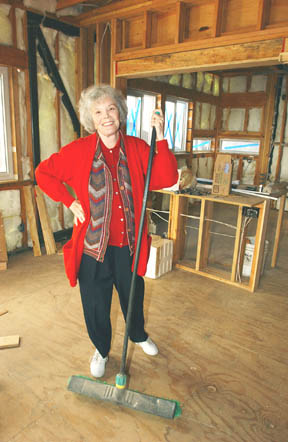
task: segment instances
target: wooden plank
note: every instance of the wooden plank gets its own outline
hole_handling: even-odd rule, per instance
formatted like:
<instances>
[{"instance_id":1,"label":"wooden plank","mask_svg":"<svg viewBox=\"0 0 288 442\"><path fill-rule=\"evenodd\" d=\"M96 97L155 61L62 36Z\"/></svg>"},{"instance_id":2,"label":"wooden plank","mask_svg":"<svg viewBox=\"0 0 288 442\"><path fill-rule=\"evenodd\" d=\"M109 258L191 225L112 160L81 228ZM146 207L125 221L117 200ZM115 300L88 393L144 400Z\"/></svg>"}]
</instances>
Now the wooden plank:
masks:
<instances>
[{"instance_id":1,"label":"wooden plank","mask_svg":"<svg viewBox=\"0 0 288 442\"><path fill-rule=\"evenodd\" d=\"M214 205L212 201L207 201L205 205L205 221L203 231L203 238L204 240L202 248L202 254L201 258L200 267L201 268L207 267L210 243L210 232L211 222L213 215L213 211Z\"/></svg>"},{"instance_id":2,"label":"wooden plank","mask_svg":"<svg viewBox=\"0 0 288 442\"><path fill-rule=\"evenodd\" d=\"M258 5L258 18L257 22L256 27L257 30L261 30L264 29L267 23L267 17L270 7L270 0L259 0Z\"/></svg>"},{"instance_id":3,"label":"wooden plank","mask_svg":"<svg viewBox=\"0 0 288 442\"><path fill-rule=\"evenodd\" d=\"M227 67L231 68L274 65L278 63L279 54L282 47L282 39L277 39L257 42L240 44L235 44L223 47L209 48L198 50L188 50L184 52L172 53L166 55L148 57L138 58L136 63L134 59L118 60L117 65L117 76L122 76L128 78L133 77L150 76L156 73L165 75L179 72L204 71L209 69L218 70L226 69Z\"/></svg>"},{"instance_id":4,"label":"wooden plank","mask_svg":"<svg viewBox=\"0 0 288 442\"><path fill-rule=\"evenodd\" d=\"M173 240L173 264L182 258L185 240L185 217L180 215L187 212L188 201L180 195L171 194L170 199L169 217L168 228L168 238Z\"/></svg>"},{"instance_id":5,"label":"wooden plank","mask_svg":"<svg viewBox=\"0 0 288 442\"><path fill-rule=\"evenodd\" d=\"M182 263L177 263L175 264L175 268L199 275L199 276L203 276L207 278L215 280L219 282L225 283L229 285L243 289L250 292L254 292L253 291L248 285L238 282L234 281L231 281L230 274L230 272L226 272L214 269L208 268L210 269L206 269L198 270L194 269L187 264L180 262Z\"/></svg>"},{"instance_id":6,"label":"wooden plank","mask_svg":"<svg viewBox=\"0 0 288 442\"><path fill-rule=\"evenodd\" d=\"M111 59L110 55L111 49L111 41L110 28L108 27L108 23L100 23L96 25L96 51L95 58L96 56L95 65L95 83L98 84L103 83L110 84L110 69Z\"/></svg>"},{"instance_id":7,"label":"wooden plank","mask_svg":"<svg viewBox=\"0 0 288 442\"><path fill-rule=\"evenodd\" d=\"M26 53L22 50L7 46L1 45L0 46L0 64L7 65L24 69L28 69L28 58Z\"/></svg>"},{"instance_id":8,"label":"wooden plank","mask_svg":"<svg viewBox=\"0 0 288 442\"><path fill-rule=\"evenodd\" d=\"M269 217L270 204L270 200L266 198L263 203L259 205L259 214L256 233L255 239L253 259L252 262L250 279L249 280L249 286L253 292L258 286L261 274L265 242L267 226Z\"/></svg>"},{"instance_id":9,"label":"wooden plank","mask_svg":"<svg viewBox=\"0 0 288 442\"><path fill-rule=\"evenodd\" d=\"M2 265L2 270L4 270L7 268L7 263L8 259L6 242L4 225L2 213L0 210L0 261Z\"/></svg>"},{"instance_id":10,"label":"wooden plank","mask_svg":"<svg viewBox=\"0 0 288 442\"><path fill-rule=\"evenodd\" d=\"M267 176L267 174L271 144L271 136L273 128L274 111L275 103L276 91L277 75L273 73L273 74L269 76L268 81L267 89L266 90L268 99L267 100L264 112L265 112L264 131L264 139L263 144L260 155L260 163L259 167L260 183L265 183L266 179L263 178Z\"/></svg>"},{"instance_id":11,"label":"wooden plank","mask_svg":"<svg viewBox=\"0 0 288 442\"><path fill-rule=\"evenodd\" d=\"M7 313L8 313L8 310L4 309L0 310L0 316L2 316Z\"/></svg>"},{"instance_id":12,"label":"wooden plank","mask_svg":"<svg viewBox=\"0 0 288 442\"><path fill-rule=\"evenodd\" d=\"M212 31L212 36L214 37L218 37L221 33L222 20L223 14L224 0L215 0L215 8L214 21Z\"/></svg>"},{"instance_id":13,"label":"wooden plank","mask_svg":"<svg viewBox=\"0 0 288 442\"><path fill-rule=\"evenodd\" d=\"M13 144L16 148L16 162L17 168L16 172L18 177L18 180L23 181L23 169L21 160L22 156L22 145L20 123L19 96L18 72L16 68L12 68L11 77L12 82L11 87L11 105L12 113L11 111L12 127L12 132Z\"/></svg>"},{"instance_id":14,"label":"wooden plank","mask_svg":"<svg viewBox=\"0 0 288 442\"><path fill-rule=\"evenodd\" d=\"M239 257L240 253L241 237L243 242L244 242L244 238L242 235L242 223L243 219L242 212L242 207L238 206L238 212L237 223L235 240L234 247L232 266L231 275L231 281L236 281L237 272L238 268L240 273L241 272L239 264L240 256Z\"/></svg>"},{"instance_id":15,"label":"wooden plank","mask_svg":"<svg viewBox=\"0 0 288 442\"><path fill-rule=\"evenodd\" d=\"M278 213L277 222L274 241L272 257L271 266L273 269L276 265L277 261L277 257L280 239L282 222L284 213L286 198L286 193L280 197L280 205Z\"/></svg>"},{"instance_id":16,"label":"wooden plank","mask_svg":"<svg viewBox=\"0 0 288 442\"><path fill-rule=\"evenodd\" d=\"M20 336L18 335L14 335L12 336L0 337L0 349L10 348L17 347L20 345Z\"/></svg>"},{"instance_id":17,"label":"wooden plank","mask_svg":"<svg viewBox=\"0 0 288 442\"><path fill-rule=\"evenodd\" d=\"M201 205L200 216L199 227L198 236L197 247L196 266L196 270L198 271L202 269L202 253L204 241L204 233L205 219L206 205L206 201L205 199L201 199Z\"/></svg>"},{"instance_id":18,"label":"wooden plank","mask_svg":"<svg viewBox=\"0 0 288 442\"><path fill-rule=\"evenodd\" d=\"M222 93L220 101L222 106L225 107L255 107L264 106L267 100L267 96L265 92L251 92L247 93Z\"/></svg>"},{"instance_id":19,"label":"wooden plank","mask_svg":"<svg viewBox=\"0 0 288 442\"><path fill-rule=\"evenodd\" d=\"M185 9L186 11L185 5L183 1L179 1L176 5L176 20L175 39L175 44L177 44L182 43L184 39L185 23Z\"/></svg>"},{"instance_id":20,"label":"wooden plank","mask_svg":"<svg viewBox=\"0 0 288 442\"><path fill-rule=\"evenodd\" d=\"M74 6L83 3L83 1L81 0L57 0L56 9L57 10L59 10L67 8L71 6Z\"/></svg>"},{"instance_id":21,"label":"wooden plank","mask_svg":"<svg viewBox=\"0 0 288 442\"><path fill-rule=\"evenodd\" d=\"M34 256L41 256L41 251L38 233L36 218L36 212L35 201L33 195L33 187L30 185L23 187L24 198L25 202L26 216L28 220L31 239L32 240Z\"/></svg>"},{"instance_id":22,"label":"wooden plank","mask_svg":"<svg viewBox=\"0 0 288 442\"><path fill-rule=\"evenodd\" d=\"M285 140L285 134L287 119L287 115L288 95L287 97L288 91L288 77L286 74L285 82L286 80L285 90L285 94L284 107L282 117L280 135L279 142L279 146L277 162L275 174L275 180L276 182L280 180L281 166L282 159L283 153L283 147Z\"/></svg>"},{"instance_id":23,"label":"wooden plank","mask_svg":"<svg viewBox=\"0 0 288 442\"><path fill-rule=\"evenodd\" d=\"M145 11L144 13L144 17L143 36L143 49L149 48L151 46L151 42L152 24L152 15L149 11Z\"/></svg>"},{"instance_id":24,"label":"wooden plank","mask_svg":"<svg viewBox=\"0 0 288 442\"><path fill-rule=\"evenodd\" d=\"M57 251L56 245L47 209L44 197L44 195L39 187L40 186L35 186L36 197L36 201L40 220L44 241L47 255L55 254Z\"/></svg>"}]
</instances>

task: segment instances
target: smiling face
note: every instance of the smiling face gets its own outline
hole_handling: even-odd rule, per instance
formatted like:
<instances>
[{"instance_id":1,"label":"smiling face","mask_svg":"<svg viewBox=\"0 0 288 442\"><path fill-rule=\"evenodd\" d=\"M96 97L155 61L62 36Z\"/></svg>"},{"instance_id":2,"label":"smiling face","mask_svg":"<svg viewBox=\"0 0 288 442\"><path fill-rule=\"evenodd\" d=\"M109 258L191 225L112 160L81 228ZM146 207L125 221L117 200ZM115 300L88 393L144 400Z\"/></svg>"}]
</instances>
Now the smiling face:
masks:
<instances>
[{"instance_id":1,"label":"smiling face","mask_svg":"<svg viewBox=\"0 0 288 442\"><path fill-rule=\"evenodd\" d=\"M91 108L91 113L95 128L99 135L103 141L108 138L118 137L118 133L120 126L120 117L119 112L117 106L115 102L110 96L105 96L92 103Z\"/></svg>"}]
</instances>

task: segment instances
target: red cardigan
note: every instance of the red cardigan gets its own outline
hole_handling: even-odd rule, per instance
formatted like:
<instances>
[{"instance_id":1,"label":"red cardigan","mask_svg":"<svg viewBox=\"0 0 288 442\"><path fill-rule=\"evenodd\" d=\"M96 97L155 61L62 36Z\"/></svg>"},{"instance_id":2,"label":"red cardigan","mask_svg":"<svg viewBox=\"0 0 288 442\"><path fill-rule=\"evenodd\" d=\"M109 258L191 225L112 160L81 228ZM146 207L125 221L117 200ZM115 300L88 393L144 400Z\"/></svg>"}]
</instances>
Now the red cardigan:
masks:
<instances>
[{"instance_id":1,"label":"red cardigan","mask_svg":"<svg viewBox=\"0 0 288 442\"><path fill-rule=\"evenodd\" d=\"M85 215L85 222L74 225L71 239L63 246L65 270L71 286L76 286L78 273L82 256L86 231L90 220L90 211L88 189L89 177L97 142L97 133L79 139L61 148L61 150L40 163L35 172L36 177L39 187L51 198L55 201L60 201L69 208L75 198L68 190L64 183L68 184L74 191L83 208ZM135 241L137 241L145 182L145 175L147 168L150 149L146 142L138 138L124 135L124 141L131 181L133 196L135 220ZM162 188L171 186L177 182L178 176L176 159L168 147L167 140L157 142L158 153L154 156L149 190L158 190ZM150 241L147 234L147 226L145 222L137 272L140 276L146 273L147 262L149 257Z\"/></svg>"}]
</instances>

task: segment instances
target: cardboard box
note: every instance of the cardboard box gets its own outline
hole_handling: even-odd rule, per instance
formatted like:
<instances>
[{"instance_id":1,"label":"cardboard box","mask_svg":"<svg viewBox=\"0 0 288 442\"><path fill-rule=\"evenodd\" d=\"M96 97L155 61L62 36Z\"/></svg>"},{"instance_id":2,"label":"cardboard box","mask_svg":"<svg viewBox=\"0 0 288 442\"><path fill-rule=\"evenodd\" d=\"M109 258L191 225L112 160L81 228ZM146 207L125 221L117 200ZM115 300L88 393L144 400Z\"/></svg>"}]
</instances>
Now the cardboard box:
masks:
<instances>
[{"instance_id":1,"label":"cardboard box","mask_svg":"<svg viewBox=\"0 0 288 442\"><path fill-rule=\"evenodd\" d=\"M226 196L230 194L232 175L232 159L231 155L222 154L218 154L215 163L213 178L212 194L222 196Z\"/></svg>"},{"instance_id":2,"label":"cardboard box","mask_svg":"<svg viewBox=\"0 0 288 442\"><path fill-rule=\"evenodd\" d=\"M168 239L162 238L158 235L151 235L152 239L149 260L147 266L147 270L145 276L152 279L156 279L168 272L172 270L173 250L173 241Z\"/></svg>"}]
</instances>

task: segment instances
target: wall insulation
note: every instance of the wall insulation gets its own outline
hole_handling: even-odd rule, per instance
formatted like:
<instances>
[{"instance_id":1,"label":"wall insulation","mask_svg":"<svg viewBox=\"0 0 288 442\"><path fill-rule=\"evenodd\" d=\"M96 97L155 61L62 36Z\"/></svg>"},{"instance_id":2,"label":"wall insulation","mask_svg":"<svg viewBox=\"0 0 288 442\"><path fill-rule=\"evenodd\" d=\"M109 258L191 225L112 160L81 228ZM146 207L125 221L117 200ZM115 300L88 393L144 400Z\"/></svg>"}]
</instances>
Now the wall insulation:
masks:
<instances>
[{"instance_id":1,"label":"wall insulation","mask_svg":"<svg viewBox=\"0 0 288 442\"><path fill-rule=\"evenodd\" d=\"M57 90L47 74L43 63L41 57L37 54L38 79L39 120L40 138L40 155L41 161L47 158L52 154L58 151L57 124L56 98ZM75 74L75 38L67 36L59 32L52 29L43 27L42 31L54 59L56 50L56 37L59 36L59 61L58 66L61 77L74 108L76 99L75 94L75 87L76 83ZM60 142L61 146L65 145L75 139L75 134L69 114L61 101L60 108ZM59 217L59 208L60 204L55 202L45 195L45 199L51 223L52 229L55 232L63 229ZM70 210L64 207L64 229L73 226L73 216Z\"/></svg>"},{"instance_id":2,"label":"wall insulation","mask_svg":"<svg viewBox=\"0 0 288 442\"><path fill-rule=\"evenodd\" d=\"M21 233L22 229L21 211L20 194L20 190L6 190L0 192L0 210L2 213L5 233L7 248L8 252L12 251L22 246L22 238L23 234Z\"/></svg>"},{"instance_id":3,"label":"wall insulation","mask_svg":"<svg viewBox=\"0 0 288 442\"><path fill-rule=\"evenodd\" d=\"M10 5L2 4L0 4L0 44L2 44L12 46L13 42L12 35L12 25L9 18L9 14L11 7Z\"/></svg>"}]
</instances>

